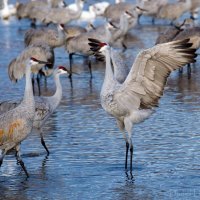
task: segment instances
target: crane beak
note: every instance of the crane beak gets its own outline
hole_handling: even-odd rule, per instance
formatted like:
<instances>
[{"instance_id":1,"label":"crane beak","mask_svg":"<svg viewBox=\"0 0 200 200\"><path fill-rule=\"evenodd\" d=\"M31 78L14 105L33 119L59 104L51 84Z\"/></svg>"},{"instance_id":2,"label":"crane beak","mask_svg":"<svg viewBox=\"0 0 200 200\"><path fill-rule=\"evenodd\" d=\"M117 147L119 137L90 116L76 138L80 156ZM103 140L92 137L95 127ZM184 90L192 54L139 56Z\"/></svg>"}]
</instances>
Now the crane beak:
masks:
<instances>
[{"instance_id":1,"label":"crane beak","mask_svg":"<svg viewBox=\"0 0 200 200\"><path fill-rule=\"evenodd\" d=\"M52 63L45 61L38 60L39 65L40 64L44 64L51 65Z\"/></svg>"},{"instance_id":2,"label":"crane beak","mask_svg":"<svg viewBox=\"0 0 200 200\"><path fill-rule=\"evenodd\" d=\"M71 71L65 67L66 73L66 74L70 75L72 74L81 75L79 73L72 71Z\"/></svg>"}]
</instances>

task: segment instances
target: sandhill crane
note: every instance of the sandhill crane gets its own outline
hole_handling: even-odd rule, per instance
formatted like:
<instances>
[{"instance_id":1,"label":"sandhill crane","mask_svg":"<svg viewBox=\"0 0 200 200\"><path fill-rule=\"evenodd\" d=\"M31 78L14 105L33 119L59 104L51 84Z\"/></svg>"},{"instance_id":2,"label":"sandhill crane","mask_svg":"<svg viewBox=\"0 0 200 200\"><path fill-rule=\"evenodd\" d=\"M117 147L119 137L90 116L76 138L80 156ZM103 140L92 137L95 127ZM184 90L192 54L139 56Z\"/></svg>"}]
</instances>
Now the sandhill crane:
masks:
<instances>
[{"instance_id":1,"label":"sandhill crane","mask_svg":"<svg viewBox=\"0 0 200 200\"><path fill-rule=\"evenodd\" d=\"M166 19L171 20L171 24L180 17L186 12L190 10L191 6L191 0L179 0L178 2L174 3L169 3L165 5L161 6L161 8L160 8L158 13L157 14L157 18Z\"/></svg>"},{"instance_id":2,"label":"sandhill crane","mask_svg":"<svg viewBox=\"0 0 200 200\"><path fill-rule=\"evenodd\" d=\"M88 44L88 40L87 42L88 37L91 37L102 40L103 39L107 41L108 43L111 39L113 30L116 30L116 28L112 23L108 22L106 24L92 31L86 32L79 35L75 37L68 38L65 45L65 48L69 55L70 67L70 72L72 72L72 63L73 55L78 54L78 55L82 55L87 57L93 53L90 51L90 47ZM88 65L91 77L92 77L91 65L90 60Z\"/></svg>"},{"instance_id":3,"label":"sandhill crane","mask_svg":"<svg viewBox=\"0 0 200 200\"><path fill-rule=\"evenodd\" d=\"M156 43L154 44L159 44L169 42L175 40L179 40L183 39L190 38L190 40L193 44L192 48L198 49L199 48L200 36L199 32L200 30L198 27L194 27L194 20L188 18L184 20L183 23L178 26L174 26L170 27L164 32L160 34L156 40ZM191 67L189 63L187 66L187 70L188 78L189 80L191 76ZM182 74L183 68L180 68L179 70Z\"/></svg>"},{"instance_id":4,"label":"sandhill crane","mask_svg":"<svg viewBox=\"0 0 200 200\"><path fill-rule=\"evenodd\" d=\"M38 42L47 44L48 45L52 48L60 47L60 46L64 45L64 41L66 36L65 37L64 29L64 25L60 24L62 25L57 25L57 31L52 29L45 28L39 29L30 29L27 31L26 32L24 38L25 47L29 46L29 45L38 43Z\"/></svg>"},{"instance_id":5,"label":"sandhill crane","mask_svg":"<svg viewBox=\"0 0 200 200\"><path fill-rule=\"evenodd\" d=\"M182 23L178 25L174 25L169 27L163 32L159 34L156 40L155 44L159 44L169 42L171 41L183 31L186 29L191 28L193 28L195 26L194 21L193 19L187 18L182 22Z\"/></svg>"},{"instance_id":6,"label":"sandhill crane","mask_svg":"<svg viewBox=\"0 0 200 200\"><path fill-rule=\"evenodd\" d=\"M17 82L17 80L21 79L25 73L26 60L32 55L37 59L40 60L44 60L52 64L48 64L49 69L50 68L53 68L54 60L54 53L52 48L51 48L47 45L43 43L36 43L38 44L33 44L25 48L18 57L13 59L10 63L8 67L8 74L11 81ZM45 64L40 64L40 63L33 66L32 67L33 78L32 80L34 86L34 74L38 76L38 72L41 70L44 65ZM39 81L39 77L37 76L37 81L39 92L39 96L40 94L40 88Z\"/></svg>"},{"instance_id":7,"label":"sandhill crane","mask_svg":"<svg viewBox=\"0 0 200 200\"><path fill-rule=\"evenodd\" d=\"M198 0L191 0L191 6L190 10L191 14L191 18L195 19L194 20L198 18L198 14L200 9L200 1Z\"/></svg>"},{"instance_id":8,"label":"sandhill crane","mask_svg":"<svg viewBox=\"0 0 200 200\"><path fill-rule=\"evenodd\" d=\"M23 19L24 18L30 18L30 16L29 16L32 11L36 6L36 8L40 7L40 9L44 8L46 7L51 8L51 6L50 1L30 1L26 3L19 3L17 6L17 10L16 15L19 20ZM35 27L35 24L36 20L34 16L33 18L30 19L32 19L31 26Z\"/></svg>"},{"instance_id":9,"label":"sandhill crane","mask_svg":"<svg viewBox=\"0 0 200 200\"><path fill-rule=\"evenodd\" d=\"M141 15L148 16L152 17L152 24L154 24L155 19L158 12L161 6L163 6L167 4L168 2L168 0L137 0L137 5L141 8L145 10L146 11L142 13L142 14L138 16L138 22L139 24L139 20L141 16Z\"/></svg>"},{"instance_id":10,"label":"sandhill crane","mask_svg":"<svg viewBox=\"0 0 200 200\"><path fill-rule=\"evenodd\" d=\"M74 20L78 19L81 15L84 3L84 0L76 0L77 10L78 11L74 11L66 7L64 8L55 8L47 9L49 8L42 9L38 8L34 8L30 14L31 18L35 17L37 19L42 22L46 24L52 23L59 24L66 24Z\"/></svg>"},{"instance_id":11,"label":"sandhill crane","mask_svg":"<svg viewBox=\"0 0 200 200\"><path fill-rule=\"evenodd\" d=\"M56 90L53 96L34 96L35 104L35 114L33 124L33 128L37 130L38 130L39 133L41 138L41 143L45 149L47 153L47 155L49 155L49 151L47 147L43 138L43 135L42 128L45 123L56 109L60 103L60 102L62 98L62 86L60 82L60 75L65 74L69 74L68 70L64 67L62 66L58 66L54 71L54 78L56 85ZM13 109L20 104L21 100L19 101L4 101L0 103L0 114L4 113L12 109Z\"/></svg>"},{"instance_id":12,"label":"sandhill crane","mask_svg":"<svg viewBox=\"0 0 200 200\"><path fill-rule=\"evenodd\" d=\"M190 41L193 43L192 48L199 49L200 47L200 27L191 27L187 28L187 26L185 29L180 32L180 33L175 36L173 40L176 41L174 40L179 40L183 39L190 38ZM190 79L191 75L191 67L190 63L188 63L187 68L188 79Z\"/></svg>"},{"instance_id":13,"label":"sandhill crane","mask_svg":"<svg viewBox=\"0 0 200 200\"><path fill-rule=\"evenodd\" d=\"M35 103L32 89L31 74L31 67L37 64L44 64L47 62L38 60L32 57L27 60L26 61L26 67L25 71L26 77L26 83L25 88L24 97L22 101L16 108L9 111L1 115L0 116L0 148L1 152L0 161L0 165L1 167L4 157L8 151L14 148L16 149L16 157L18 162L21 166L28 177L29 176L24 164L21 158L20 151L20 144L31 132L33 125L33 121L35 113Z\"/></svg>"},{"instance_id":14,"label":"sandhill crane","mask_svg":"<svg viewBox=\"0 0 200 200\"><path fill-rule=\"evenodd\" d=\"M32 19L31 27L32 26L36 27L35 26L36 19L40 19L41 14L43 17L44 15L45 10L46 12L51 8L63 7L64 5L64 4L63 0L47 0L39 1L41 0L36 0L34 1L30 1L26 3L19 3L17 6L17 12L16 14L18 19L27 18ZM38 13L37 10L40 10Z\"/></svg>"},{"instance_id":15,"label":"sandhill crane","mask_svg":"<svg viewBox=\"0 0 200 200\"><path fill-rule=\"evenodd\" d=\"M0 10L0 18L4 19L5 20L9 19L9 17L16 14L16 7L12 4L8 4L8 0L3 0L2 3L3 4L1 9Z\"/></svg>"},{"instance_id":16,"label":"sandhill crane","mask_svg":"<svg viewBox=\"0 0 200 200\"><path fill-rule=\"evenodd\" d=\"M137 17L145 11L146 10L144 10L138 6L132 3L124 2L123 2L116 4L112 4L107 7L103 15L103 16L112 21L114 21L119 20L120 16L126 11L128 11L134 15L136 17Z\"/></svg>"},{"instance_id":17,"label":"sandhill crane","mask_svg":"<svg viewBox=\"0 0 200 200\"><path fill-rule=\"evenodd\" d=\"M106 43L101 42L93 39L89 39L89 44L93 52L98 54L101 53L106 56L106 65L105 76L100 95L101 100L101 104L105 111L116 118L119 129L122 131L126 142L126 147L125 168L127 171L127 165L129 146L130 148L130 171L132 171L132 166L133 146L131 137L133 125L141 122L148 118L154 112L154 107L158 105L159 98L162 96L165 84L166 84L167 78L172 71L179 68L188 63L195 62L195 49L190 48L192 44L188 43L189 39L161 44L140 52L136 58L130 71L125 81L121 84L115 79L110 56L110 46ZM125 129L128 133L128 137L126 136Z\"/></svg>"},{"instance_id":18,"label":"sandhill crane","mask_svg":"<svg viewBox=\"0 0 200 200\"><path fill-rule=\"evenodd\" d=\"M64 26L64 32L66 33L65 38L66 36L66 39L73 37L75 37L83 33L86 33L87 32L86 28L80 27L82 26L72 25L66 25L68 26Z\"/></svg>"}]
</instances>

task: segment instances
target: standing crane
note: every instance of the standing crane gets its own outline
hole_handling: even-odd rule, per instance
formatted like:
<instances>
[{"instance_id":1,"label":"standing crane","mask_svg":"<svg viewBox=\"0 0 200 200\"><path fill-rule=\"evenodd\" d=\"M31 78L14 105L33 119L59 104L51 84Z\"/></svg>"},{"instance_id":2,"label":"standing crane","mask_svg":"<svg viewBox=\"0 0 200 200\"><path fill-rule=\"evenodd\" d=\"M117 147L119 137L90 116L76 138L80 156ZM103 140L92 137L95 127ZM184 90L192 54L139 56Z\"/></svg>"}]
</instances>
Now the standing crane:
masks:
<instances>
[{"instance_id":1,"label":"standing crane","mask_svg":"<svg viewBox=\"0 0 200 200\"><path fill-rule=\"evenodd\" d=\"M94 39L89 38L89 44L94 54L104 54L106 61L106 65L105 76L100 95L101 100L101 104L105 111L114 117L115 117L119 128L123 133L124 138L126 142L126 147L125 168L127 171L128 153L130 148L130 171L132 172L133 145L132 140L132 131L133 125L140 123L149 117L153 113L154 109L158 104L158 102L163 93L167 78L172 71L179 68L188 63L195 62L196 50L191 48L192 43L189 43L189 39L181 40L157 45L149 49L143 51L138 54L126 79L123 83L119 83L115 78L111 62L110 47L107 43L104 43ZM127 131L128 135L124 132Z\"/></svg>"},{"instance_id":2,"label":"standing crane","mask_svg":"<svg viewBox=\"0 0 200 200\"><path fill-rule=\"evenodd\" d=\"M63 24L59 24L58 26L57 24L57 31L52 29L47 28L37 29L30 29L27 31L26 32L24 38L25 47L29 46L32 44L37 44L38 42L42 43L41 42L46 44L52 48L60 47L60 46L64 45L65 37L66 39L66 34L64 31L64 26Z\"/></svg>"},{"instance_id":3,"label":"standing crane","mask_svg":"<svg viewBox=\"0 0 200 200\"><path fill-rule=\"evenodd\" d=\"M42 128L45 123L56 109L60 103L60 102L62 98L62 86L60 82L60 75L65 74L69 75L69 71L65 68L66 67L60 66L56 68L53 73L55 82L56 84L56 91L53 96L48 97L46 96L36 96L34 97L35 103L35 114L33 124L33 128L37 130L38 130L39 133L41 138L41 143L45 149L47 153L47 157L49 155L49 151L47 147L43 138L43 133ZM21 103L21 99L20 101L4 101L0 103L0 114L7 112L9 110L13 109Z\"/></svg>"},{"instance_id":4,"label":"standing crane","mask_svg":"<svg viewBox=\"0 0 200 200\"><path fill-rule=\"evenodd\" d=\"M16 157L18 162L28 177L29 176L21 157L20 152L20 144L31 132L33 125L33 121L35 113L35 104L32 87L31 76L31 67L37 64L44 64L48 62L38 60L38 59L32 57L27 60L26 61L26 73L25 71L26 79L26 83L25 88L24 97L21 103L15 108L1 115L0 116L0 148L1 152L0 161L0 165L1 167L4 157L8 151L14 148L16 149Z\"/></svg>"}]
</instances>

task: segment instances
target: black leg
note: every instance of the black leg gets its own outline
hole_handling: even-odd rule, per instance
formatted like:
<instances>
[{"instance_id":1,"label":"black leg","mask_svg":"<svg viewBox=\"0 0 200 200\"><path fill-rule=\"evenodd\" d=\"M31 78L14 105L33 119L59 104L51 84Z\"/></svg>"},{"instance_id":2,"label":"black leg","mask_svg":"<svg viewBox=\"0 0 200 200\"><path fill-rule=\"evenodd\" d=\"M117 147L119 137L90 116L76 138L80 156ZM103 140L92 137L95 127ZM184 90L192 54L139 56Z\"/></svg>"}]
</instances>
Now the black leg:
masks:
<instances>
[{"instance_id":1,"label":"black leg","mask_svg":"<svg viewBox=\"0 0 200 200\"><path fill-rule=\"evenodd\" d=\"M47 153L47 156L49 156L49 151L46 145L42 135L41 136L41 143L45 149Z\"/></svg>"},{"instance_id":2,"label":"black leg","mask_svg":"<svg viewBox=\"0 0 200 200\"><path fill-rule=\"evenodd\" d=\"M182 74L183 72L183 67L179 68L179 73Z\"/></svg>"},{"instance_id":3,"label":"black leg","mask_svg":"<svg viewBox=\"0 0 200 200\"><path fill-rule=\"evenodd\" d=\"M0 159L0 168L3 162L3 159Z\"/></svg>"},{"instance_id":4,"label":"black leg","mask_svg":"<svg viewBox=\"0 0 200 200\"><path fill-rule=\"evenodd\" d=\"M191 77L191 65L189 63L187 66L187 71L188 79L192 78Z\"/></svg>"},{"instance_id":5,"label":"black leg","mask_svg":"<svg viewBox=\"0 0 200 200\"><path fill-rule=\"evenodd\" d=\"M127 47L124 43L123 41L122 43L123 51L124 53L127 49Z\"/></svg>"},{"instance_id":6,"label":"black leg","mask_svg":"<svg viewBox=\"0 0 200 200\"><path fill-rule=\"evenodd\" d=\"M130 172L132 172L132 166L133 152L133 145L131 143L130 152Z\"/></svg>"},{"instance_id":7,"label":"black leg","mask_svg":"<svg viewBox=\"0 0 200 200\"><path fill-rule=\"evenodd\" d=\"M0 159L0 168L2 164L3 163L3 159L5 155L6 154L4 150L2 150L2 153Z\"/></svg>"},{"instance_id":8,"label":"black leg","mask_svg":"<svg viewBox=\"0 0 200 200\"><path fill-rule=\"evenodd\" d=\"M29 175L27 171L23 161L21 160L18 161L18 162L21 166L25 173L28 179Z\"/></svg>"},{"instance_id":9,"label":"black leg","mask_svg":"<svg viewBox=\"0 0 200 200\"><path fill-rule=\"evenodd\" d=\"M36 78L37 82L38 89L39 97L41 95L40 84L40 79L38 74L37 76L37 80Z\"/></svg>"},{"instance_id":10,"label":"black leg","mask_svg":"<svg viewBox=\"0 0 200 200\"><path fill-rule=\"evenodd\" d=\"M35 29L36 27L36 19L32 19L30 26Z\"/></svg>"},{"instance_id":11,"label":"black leg","mask_svg":"<svg viewBox=\"0 0 200 200\"><path fill-rule=\"evenodd\" d=\"M24 164L24 163L21 158L20 153L20 148L18 145L16 148L16 154L17 164L20 164L25 173L28 179L29 175Z\"/></svg>"},{"instance_id":12,"label":"black leg","mask_svg":"<svg viewBox=\"0 0 200 200\"><path fill-rule=\"evenodd\" d=\"M92 77L92 71L91 64L91 60L89 58L88 65L89 70L90 74L91 79Z\"/></svg>"},{"instance_id":13,"label":"black leg","mask_svg":"<svg viewBox=\"0 0 200 200\"><path fill-rule=\"evenodd\" d=\"M128 158L129 144L130 143L126 142L126 150L125 163L125 168L127 171L127 166Z\"/></svg>"},{"instance_id":14,"label":"black leg","mask_svg":"<svg viewBox=\"0 0 200 200\"><path fill-rule=\"evenodd\" d=\"M139 14L138 17L137 22L139 26L140 24L140 22L141 14Z\"/></svg>"},{"instance_id":15,"label":"black leg","mask_svg":"<svg viewBox=\"0 0 200 200\"><path fill-rule=\"evenodd\" d=\"M152 17L152 25L155 25L155 19L156 18Z\"/></svg>"},{"instance_id":16,"label":"black leg","mask_svg":"<svg viewBox=\"0 0 200 200\"><path fill-rule=\"evenodd\" d=\"M73 54L71 52L69 55L70 69L69 79L70 78L72 77L72 66L73 62L72 64L73 60Z\"/></svg>"}]
</instances>

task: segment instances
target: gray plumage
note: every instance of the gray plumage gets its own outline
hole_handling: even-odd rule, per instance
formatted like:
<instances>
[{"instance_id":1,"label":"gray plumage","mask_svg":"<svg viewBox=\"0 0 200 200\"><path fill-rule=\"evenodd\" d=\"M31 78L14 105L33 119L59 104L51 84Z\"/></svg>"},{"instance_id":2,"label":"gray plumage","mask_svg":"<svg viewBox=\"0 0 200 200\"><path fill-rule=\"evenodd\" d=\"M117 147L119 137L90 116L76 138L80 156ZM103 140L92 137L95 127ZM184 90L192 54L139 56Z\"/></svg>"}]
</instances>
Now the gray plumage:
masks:
<instances>
[{"instance_id":1,"label":"gray plumage","mask_svg":"<svg viewBox=\"0 0 200 200\"><path fill-rule=\"evenodd\" d=\"M105 111L116 118L118 126L123 133L126 143L126 158L125 167L127 170L127 164L128 150L130 146L130 171L132 171L132 164L133 146L131 137L132 133L132 128L134 124L142 122L152 114L154 107L158 105L158 102L163 93L167 78L172 71L179 68L188 63L194 62L196 57L195 50L190 48L193 44L188 43L189 39L180 41L176 41L157 45L149 49L143 51L138 54L126 79L121 85L115 78L112 66L111 67L110 47L106 44L93 39L89 39L91 47L95 54L100 53L104 54L106 58L106 67L105 76L100 96L101 100L101 104ZM125 131L129 132L127 138Z\"/></svg>"},{"instance_id":2,"label":"gray plumage","mask_svg":"<svg viewBox=\"0 0 200 200\"><path fill-rule=\"evenodd\" d=\"M47 9L49 8L44 9L36 8L32 11L32 18L34 15L36 19L46 24L50 23L61 24L66 24L72 21L77 19L81 16L83 5L84 0L75 0L77 1L76 3L77 7L77 11L72 10L66 7L62 8L55 8Z\"/></svg>"},{"instance_id":3,"label":"gray plumage","mask_svg":"<svg viewBox=\"0 0 200 200\"><path fill-rule=\"evenodd\" d=\"M165 5L161 6L161 8L160 8L158 13L157 14L157 18L166 19L171 20L172 22L176 20L180 17L186 12L190 10L191 4L191 0L180 0L179 2L173 3L169 3Z\"/></svg>"},{"instance_id":4,"label":"gray plumage","mask_svg":"<svg viewBox=\"0 0 200 200\"><path fill-rule=\"evenodd\" d=\"M39 29L30 29L27 31L26 32L24 38L25 47L26 47L33 44L42 43L46 44L52 48L60 47L60 46L64 45L65 35L62 25L58 25L57 27L57 31L52 29L45 28Z\"/></svg>"},{"instance_id":5,"label":"gray plumage","mask_svg":"<svg viewBox=\"0 0 200 200\"><path fill-rule=\"evenodd\" d=\"M135 4L126 2L122 2L115 4L111 4L105 9L104 14L103 16L108 19L114 21L119 20L120 16L126 11L128 11L132 13L133 12L135 12L136 6Z\"/></svg>"},{"instance_id":6,"label":"gray plumage","mask_svg":"<svg viewBox=\"0 0 200 200\"><path fill-rule=\"evenodd\" d=\"M53 66L54 60L54 53L52 47L51 49L48 45L41 43L37 43L39 44L33 44L25 48L18 57L13 59L10 63L8 67L8 74L11 81L15 81L15 82L19 79L20 79L24 76L25 72L26 65L26 61L30 56L34 56L36 59L46 61L49 63L51 63ZM39 74L38 73L44 65L45 64L37 64L33 66L32 65L31 71L32 69L32 73L37 74Z\"/></svg>"},{"instance_id":7,"label":"gray plumage","mask_svg":"<svg viewBox=\"0 0 200 200\"><path fill-rule=\"evenodd\" d=\"M167 29L165 29L167 30L163 32L159 34L159 35L156 40L155 44L159 44L169 42L173 40L181 31L181 29L173 26L171 26Z\"/></svg>"},{"instance_id":8,"label":"gray plumage","mask_svg":"<svg viewBox=\"0 0 200 200\"><path fill-rule=\"evenodd\" d=\"M180 40L188 38L190 38L190 41L193 43L192 48L199 49L200 45L200 27L194 27L192 28L188 28L180 32L173 40Z\"/></svg>"},{"instance_id":9,"label":"gray plumage","mask_svg":"<svg viewBox=\"0 0 200 200\"><path fill-rule=\"evenodd\" d=\"M54 78L56 86L56 90L53 96L46 97L44 96L36 96L34 97L35 103L35 114L33 122L33 128L38 130L41 138L41 141L48 154L49 154L49 152L47 148L43 139L43 135L42 128L45 123L58 106L60 103L62 96L62 86L60 82L60 75L63 74L68 74L68 71L63 67L58 67L58 68L54 70ZM0 114L2 114L18 106L21 102L21 100L17 100L19 101L4 101L0 103Z\"/></svg>"},{"instance_id":10,"label":"gray plumage","mask_svg":"<svg viewBox=\"0 0 200 200\"><path fill-rule=\"evenodd\" d=\"M17 159L18 161L21 165L27 176L28 176L28 174L26 170L23 162L20 155L20 144L30 133L32 129L33 125L33 121L35 113L35 103L32 89L31 72L31 66L32 66L41 62L42 61L39 61L34 58L29 58L26 62L26 67L25 71L26 77L26 83L25 88L24 97L21 103L15 108L6 112L5 113L0 115L0 148L2 152L0 159L0 165L2 164L3 160L4 157L9 150L13 148L16 148L17 154Z\"/></svg>"},{"instance_id":11,"label":"gray plumage","mask_svg":"<svg viewBox=\"0 0 200 200\"><path fill-rule=\"evenodd\" d=\"M34 19L38 17L39 16L34 16L34 10L40 9L41 10L47 10L51 8L53 8L62 7L64 4L62 0L50 0L44 1L46 0L39 1L41 0L37 0L35 1L30 1L26 3L19 3L17 6L17 11L16 15L19 19L26 18Z\"/></svg>"},{"instance_id":12,"label":"gray plumage","mask_svg":"<svg viewBox=\"0 0 200 200\"><path fill-rule=\"evenodd\" d=\"M108 22L103 26L101 26L94 30L92 30L88 32L83 33L75 37L68 38L66 42L65 47L66 51L70 54L79 54L87 56L92 54L91 50L90 52L90 47L88 44L88 38L92 37L100 40L104 39L105 40L109 43L112 38L112 31L115 29L117 29Z\"/></svg>"}]
</instances>

